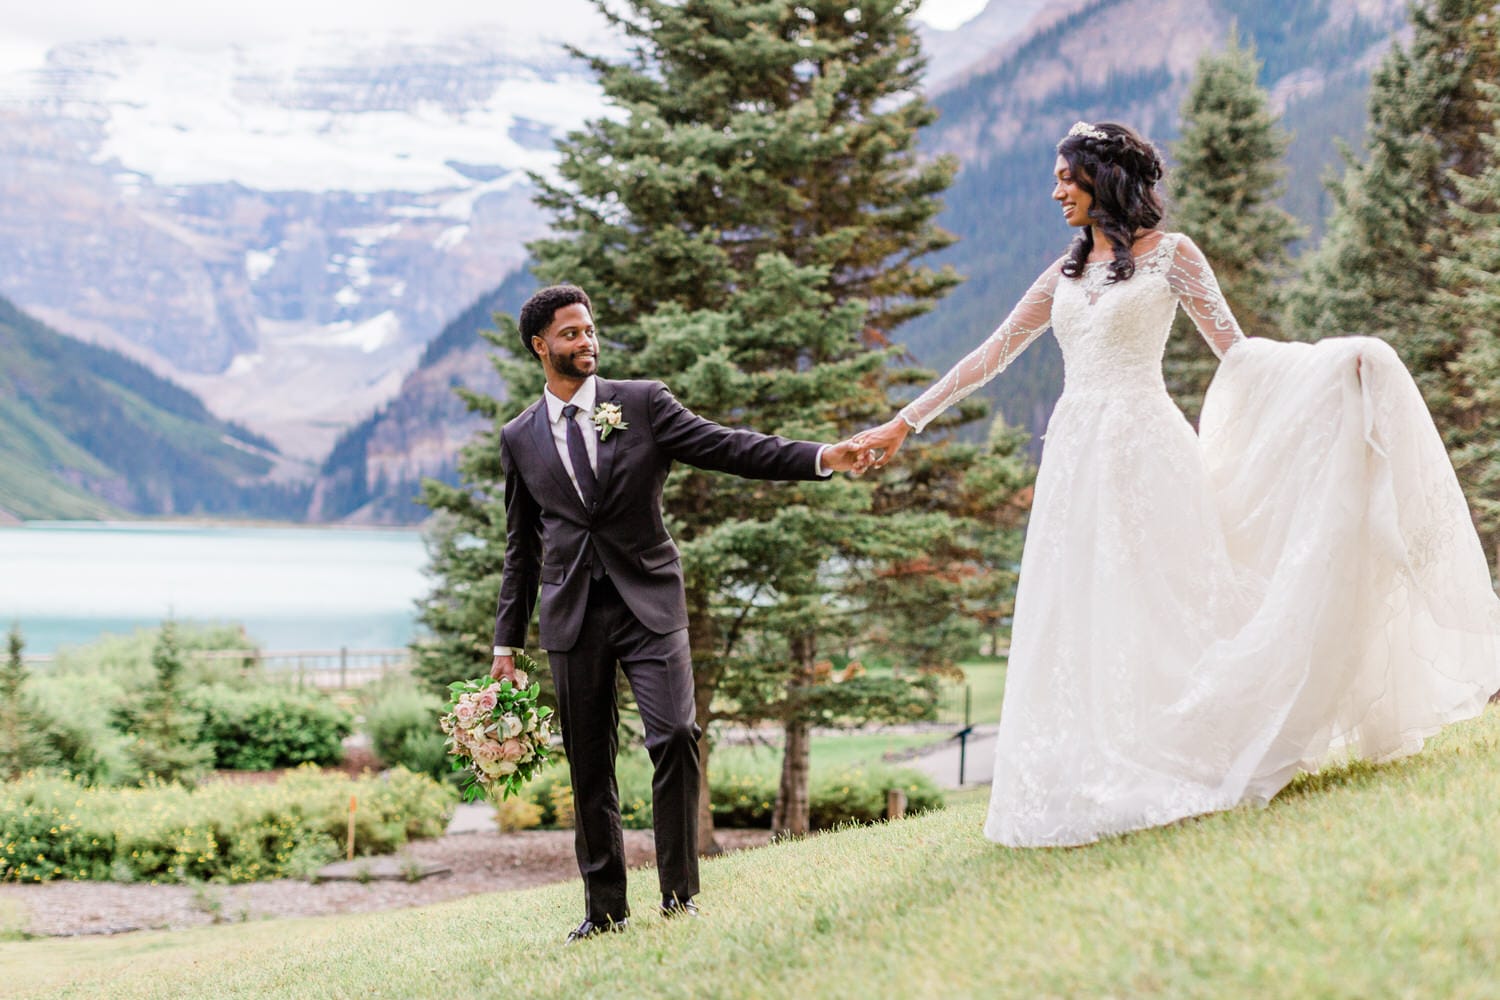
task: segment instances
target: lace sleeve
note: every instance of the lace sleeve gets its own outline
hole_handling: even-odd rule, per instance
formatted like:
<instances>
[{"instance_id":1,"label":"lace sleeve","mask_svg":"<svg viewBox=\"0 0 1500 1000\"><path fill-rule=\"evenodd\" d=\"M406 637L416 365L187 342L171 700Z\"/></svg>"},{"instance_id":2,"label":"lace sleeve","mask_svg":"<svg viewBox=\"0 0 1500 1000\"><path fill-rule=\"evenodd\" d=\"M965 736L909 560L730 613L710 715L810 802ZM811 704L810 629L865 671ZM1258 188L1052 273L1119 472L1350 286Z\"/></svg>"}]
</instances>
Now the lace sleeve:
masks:
<instances>
[{"instance_id":1,"label":"lace sleeve","mask_svg":"<svg viewBox=\"0 0 1500 1000\"><path fill-rule=\"evenodd\" d=\"M964 358L919 397L900 411L900 417L919 433L935 417L991 380L1007 367L1014 358L1050 326L1052 303L1060 272L1057 264L1042 274L1032 285L1000 326L979 346Z\"/></svg>"},{"instance_id":2,"label":"lace sleeve","mask_svg":"<svg viewBox=\"0 0 1500 1000\"><path fill-rule=\"evenodd\" d=\"M1246 338L1223 296L1211 267L1200 249L1186 235L1179 235L1168 275L1168 284L1177 295L1180 305L1196 326L1200 334L1220 359L1236 343Z\"/></svg>"}]
</instances>

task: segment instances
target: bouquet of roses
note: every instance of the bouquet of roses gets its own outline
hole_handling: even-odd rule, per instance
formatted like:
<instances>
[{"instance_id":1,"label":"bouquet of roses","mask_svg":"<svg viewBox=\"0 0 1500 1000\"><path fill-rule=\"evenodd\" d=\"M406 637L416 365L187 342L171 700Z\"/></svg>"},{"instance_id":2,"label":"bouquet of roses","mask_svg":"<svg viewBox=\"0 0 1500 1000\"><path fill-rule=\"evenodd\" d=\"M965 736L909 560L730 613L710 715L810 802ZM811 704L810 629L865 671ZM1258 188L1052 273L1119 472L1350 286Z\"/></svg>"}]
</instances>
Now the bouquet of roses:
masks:
<instances>
[{"instance_id":1,"label":"bouquet of roses","mask_svg":"<svg viewBox=\"0 0 1500 1000\"><path fill-rule=\"evenodd\" d=\"M466 803L478 799L498 786L506 798L515 793L549 760L553 724L551 707L537 705L539 685L529 684L527 671L535 671L538 665L523 653L517 653L517 684L487 678L450 684L451 709L440 721L454 770L467 772L468 781L461 796Z\"/></svg>"}]
</instances>

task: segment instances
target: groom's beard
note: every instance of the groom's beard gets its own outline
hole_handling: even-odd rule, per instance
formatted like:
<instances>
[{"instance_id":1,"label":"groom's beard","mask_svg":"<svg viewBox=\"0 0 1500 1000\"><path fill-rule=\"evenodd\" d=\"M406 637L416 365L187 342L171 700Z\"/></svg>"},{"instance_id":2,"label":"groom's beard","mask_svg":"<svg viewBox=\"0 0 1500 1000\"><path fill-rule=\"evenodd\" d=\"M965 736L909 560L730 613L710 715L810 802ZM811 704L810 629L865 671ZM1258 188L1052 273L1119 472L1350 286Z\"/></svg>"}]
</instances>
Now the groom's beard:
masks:
<instances>
[{"instance_id":1,"label":"groom's beard","mask_svg":"<svg viewBox=\"0 0 1500 1000\"><path fill-rule=\"evenodd\" d=\"M583 379L596 373L597 367L597 355L593 352L579 352L572 355L554 357L554 368L559 374L569 378Z\"/></svg>"}]
</instances>

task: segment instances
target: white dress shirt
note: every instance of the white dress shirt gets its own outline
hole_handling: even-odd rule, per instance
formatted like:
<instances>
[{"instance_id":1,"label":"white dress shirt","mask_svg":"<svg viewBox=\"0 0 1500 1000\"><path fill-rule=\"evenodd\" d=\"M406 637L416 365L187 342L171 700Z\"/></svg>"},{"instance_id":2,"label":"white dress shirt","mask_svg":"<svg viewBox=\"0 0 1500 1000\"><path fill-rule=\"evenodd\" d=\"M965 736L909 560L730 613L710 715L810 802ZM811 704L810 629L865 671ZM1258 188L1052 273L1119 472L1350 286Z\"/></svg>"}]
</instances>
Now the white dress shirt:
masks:
<instances>
[{"instance_id":1,"label":"white dress shirt","mask_svg":"<svg viewBox=\"0 0 1500 1000\"><path fill-rule=\"evenodd\" d=\"M555 447L570 480L582 500L583 495L578 483L567 441L567 429L563 414L564 407L571 404L579 407L574 419L582 431L582 437L592 469L597 473L598 463L598 431L592 419L597 392L595 376L588 376L569 401L563 401L548 389L544 389L544 398Z\"/></svg>"}]
</instances>

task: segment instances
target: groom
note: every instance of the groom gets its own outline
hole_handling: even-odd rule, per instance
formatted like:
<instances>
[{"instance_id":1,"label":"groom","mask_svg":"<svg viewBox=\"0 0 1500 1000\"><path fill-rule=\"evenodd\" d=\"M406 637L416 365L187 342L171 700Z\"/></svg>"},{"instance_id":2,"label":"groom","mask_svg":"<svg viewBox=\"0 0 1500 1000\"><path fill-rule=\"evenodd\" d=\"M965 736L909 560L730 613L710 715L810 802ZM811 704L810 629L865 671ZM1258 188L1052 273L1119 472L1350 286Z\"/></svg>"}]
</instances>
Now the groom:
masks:
<instances>
[{"instance_id":1,"label":"groom","mask_svg":"<svg viewBox=\"0 0 1500 1000\"><path fill-rule=\"evenodd\" d=\"M493 678L515 678L514 652L523 647L540 587L540 646L549 652L575 805L575 849L585 886L586 918L568 937L568 943L627 926L626 871L614 767L617 745L616 663L625 672L638 705L653 766L654 827L663 916L698 915L697 822L700 774L685 594L679 553L662 520L661 496L672 461L751 478L807 481L853 469L857 452L848 444L825 446L723 427L689 412L660 381L610 381L597 376L599 346L588 296L580 288L563 284L537 291L519 311L520 340L541 363L547 381L543 397L502 428L500 457L505 476L507 545L494 636Z\"/></svg>"}]
</instances>

